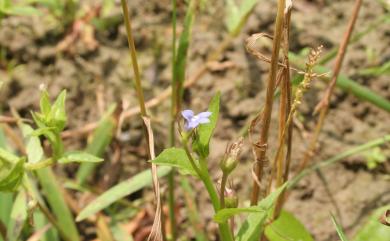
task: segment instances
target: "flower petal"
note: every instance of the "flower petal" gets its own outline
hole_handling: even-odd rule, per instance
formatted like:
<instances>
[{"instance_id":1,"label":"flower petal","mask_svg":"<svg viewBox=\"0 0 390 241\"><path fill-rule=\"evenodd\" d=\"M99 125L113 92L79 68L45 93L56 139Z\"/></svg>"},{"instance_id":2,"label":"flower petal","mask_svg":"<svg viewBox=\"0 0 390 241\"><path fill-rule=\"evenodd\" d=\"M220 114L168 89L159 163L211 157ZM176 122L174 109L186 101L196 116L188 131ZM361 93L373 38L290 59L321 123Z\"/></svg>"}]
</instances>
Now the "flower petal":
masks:
<instances>
[{"instance_id":1,"label":"flower petal","mask_svg":"<svg viewBox=\"0 0 390 241\"><path fill-rule=\"evenodd\" d=\"M212 112L206 111L207 112L202 112L197 115L199 118L207 118L211 116L212 114Z\"/></svg>"},{"instance_id":2,"label":"flower petal","mask_svg":"<svg viewBox=\"0 0 390 241\"><path fill-rule=\"evenodd\" d=\"M200 118L198 121L198 123L202 124L209 123L210 123L210 120L207 118Z\"/></svg>"},{"instance_id":3,"label":"flower petal","mask_svg":"<svg viewBox=\"0 0 390 241\"><path fill-rule=\"evenodd\" d=\"M194 112L191 110L183 110L181 113L183 117L184 118L188 121L190 121L193 116L194 116Z\"/></svg>"}]
</instances>

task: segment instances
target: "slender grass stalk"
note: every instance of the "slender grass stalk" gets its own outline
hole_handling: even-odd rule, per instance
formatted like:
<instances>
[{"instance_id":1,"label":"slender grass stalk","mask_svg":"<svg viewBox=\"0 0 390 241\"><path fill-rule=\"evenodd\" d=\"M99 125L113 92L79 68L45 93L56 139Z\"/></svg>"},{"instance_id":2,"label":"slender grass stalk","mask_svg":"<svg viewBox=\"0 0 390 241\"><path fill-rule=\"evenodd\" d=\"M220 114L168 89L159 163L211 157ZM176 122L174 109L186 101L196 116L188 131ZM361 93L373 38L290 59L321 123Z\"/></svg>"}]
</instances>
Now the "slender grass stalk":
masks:
<instances>
[{"instance_id":1,"label":"slender grass stalk","mask_svg":"<svg viewBox=\"0 0 390 241\"><path fill-rule=\"evenodd\" d=\"M138 62L137 58L135 45L134 40L132 33L131 21L126 0L121 0L121 2L124 18L127 35L128 45L129 45L130 53L134 75L134 82L137 95L138 99L141 116L146 117L147 117L147 113L146 110L144 97L140 75Z\"/></svg>"},{"instance_id":2,"label":"slender grass stalk","mask_svg":"<svg viewBox=\"0 0 390 241\"><path fill-rule=\"evenodd\" d=\"M286 148L285 162L283 167L282 158L278 161L278 168L276 185L279 187L288 180L291 158L292 143L293 125L286 126L288 120L287 115L291 112L291 108L292 102L291 97L292 93L291 86L290 65L288 55L289 49L289 45L291 17L291 8L290 6L285 14L284 29L284 49L283 47L284 60L283 61L286 66L284 70L284 81L281 87L281 104L282 102L280 109L281 113L285 113L280 115L281 123L285 124L280 126L280 138L283 138L283 145L286 140ZM278 198L275 207L274 215L274 219L278 217L280 213L282 207L285 194L284 189ZM285 141L284 139L282 129L287 128L287 135Z\"/></svg>"},{"instance_id":3,"label":"slender grass stalk","mask_svg":"<svg viewBox=\"0 0 390 241\"><path fill-rule=\"evenodd\" d=\"M172 0L172 81L171 86L172 90L171 101L171 115L169 136L170 142L170 146L175 146L175 122L178 109L177 102L179 97L177 87L175 79L176 67L175 63L176 59L176 0ZM174 185L175 181L174 179L175 175L175 168L172 168L172 171L168 175L167 180L168 178L168 195L169 215L169 219L171 228L171 232L170 237L168 235L166 239L175 241L177 236L176 232L175 203L175 189Z\"/></svg>"},{"instance_id":4,"label":"slender grass stalk","mask_svg":"<svg viewBox=\"0 0 390 241\"><path fill-rule=\"evenodd\" d=\"M132 34L131 21L126 0L121 0L121 4L123 12L127 34L128 41L134 74L134 81L135 87L137 94L141 116L143 120L143 125L144 135L146 139L147 146L146 146L150 160L154 158L154 148L153 137L149 119L147 115L143 91L141 81L135 46L134 39ZM163 238L164 234L164 228L162 228L161 223L163 223L163 215L161 215L161 201L157 169L156 165L152 163L151 168L152 176L155 195L157 205L155 217L152 229L149 238Z\"/></svg>"},{"instance_id":5,"label":"slender grass stalk","mask_svg":"<svg viewBox=\"0 0 390 241\"><path fill-rule=\"evenodd\" d=\"M313 154L315 150L319 135L323 125L326 116L329 109L329 104L330 98L335 88L337 79L340 72L345 55L347 47L358 16L362 1L363 0L356 0L355 3L352 15L349 21L347 30L345 33L339 48L335 63L331 80L325 94L319 104L317 105L316 110L320 110L320 115L317 122L312 139L311 139L308 150L305 153L303 158L300 163L299 171L303 170L306 166Z\"/></svg>"},{"instance_id":6,"label":"slender grass stalk","mask_svg":"<svg viewBox=\"0 0 390 241\"><path fill-rule=\"evenodd\" d=\"M273 40L273 44L271 61L268 82L266 100L263 114L262 127L261 125L260 135L259 146L263 147L256 150L256 159L254 170L258 180L261 180L263 165L264 160L265 162L267 149L268 135L272 111L273 103L274 92L276 80L276 75L278 67L278 59L281 42L282 38L285 0L278 0L278 6L275 27ZM253 186L251 200L251 205L256 205L258 201L260 188L256 181L253 181Z\"/></svg>"}]
</instances>

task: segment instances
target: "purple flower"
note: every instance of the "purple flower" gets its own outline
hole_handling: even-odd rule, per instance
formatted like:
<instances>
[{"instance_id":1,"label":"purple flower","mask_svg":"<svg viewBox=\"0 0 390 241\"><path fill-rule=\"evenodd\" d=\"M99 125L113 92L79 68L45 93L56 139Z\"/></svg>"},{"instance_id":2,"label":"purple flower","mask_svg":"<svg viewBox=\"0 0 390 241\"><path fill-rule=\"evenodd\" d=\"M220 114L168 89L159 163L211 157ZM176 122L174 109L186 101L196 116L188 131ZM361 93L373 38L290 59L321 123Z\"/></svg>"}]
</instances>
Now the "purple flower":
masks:
<instances>
[{"instance_id":1,"label":"purple flower","mask_svg":"<svg viewBox=\"0 0 390 241\"><path fill-rule=\"evenodd\" d=\"M210 123L208 122L210 122L209 117L210 117L212 113L207 111L206 112L202 112L196 115L193 114L195 113L191 110L185 110L181 112L181 113L185 121L184 129L187 131L188 131L195 128L200 124Z\"/></svg>"}]
</instances>

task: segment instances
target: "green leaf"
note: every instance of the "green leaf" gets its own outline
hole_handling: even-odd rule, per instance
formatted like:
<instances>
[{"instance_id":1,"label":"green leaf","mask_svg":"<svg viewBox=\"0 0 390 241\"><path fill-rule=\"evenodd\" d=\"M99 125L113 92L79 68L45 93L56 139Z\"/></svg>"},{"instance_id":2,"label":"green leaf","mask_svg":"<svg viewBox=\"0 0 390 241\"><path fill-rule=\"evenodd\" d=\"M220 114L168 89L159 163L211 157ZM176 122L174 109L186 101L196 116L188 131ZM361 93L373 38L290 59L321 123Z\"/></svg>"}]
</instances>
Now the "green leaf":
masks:
<instances>
[{"instance_id":1,"label":"green leaf","mask_svg":"<svg viewBox=\"0 0 390 241\"><path fill-rule=\"evenodd\" d=\"M16 241L20 235L24 225L27 218L27 196L25 192L26 191L20 191L17 196L13 205L11 213L11 219L8 227L7 234L7 241Z\"/></svg>"},{"instance_id":2,"label":"green leaf","mask_svg":"<svg viewBox=\"0 0 390 241\"><path fill-rule=\"evenodd\" d=\"M106 149L110 144L112 140L113 134L115 130L115 121L113 115L116 105L112 105L102 118L94 132L91 139L92 139L85 150L86 152L96 156L101 157ZM79 168L76 175L77 182L82 185L93 172L98 164L92 163L82 163Z\"/></svg>"},{"instance_id":3,"label":"green leaf","mask_svg":"<svg viewBox=\"0 0 390 241\"><path fill-rule=\"evenodd\" d=\"M44 229L47 225L51 225L50 224L47 220L46 216L38 209L36 209L33 214L34 226L34 228L35 232L39 232L37 231ZM40 241L59 241L58 233L56 229L54 227L50 227L45 233L43 233L39 240Z\"/></svg>"},{"instance_id":4,"label":"green leaf","mask_svg":"<svg viewBox=\"0 0 390 241\"><path fill-rule=\"evenodd\" d=\"M48 92L46 91L42 91L42 92L40 100L40 110L43 115L47 117L49 114L51 110L51 105Z\"/></svg>"},{"instance_id":5,"label":"green leaf","mask_svg":"<svg viewBox=\"0 0 390 241\"><path fill-rule=\"evenodd\" d=\"M210 103L208 109L212 114L209 119L210 119L210 123L198 125L200 126L197 129L196 137L193 143L193 148L201 157L206 158L209 154L209 144L214 130L216 126L219 114L220 104L220 93L218 92L213 98Z\"/></svg>"},{"instance_id":6,"label":"green leaf","mask_svg":"<svg viewBox=\"0 0 390 241\"><path fill-rule=\"evenodd\" d=\"M1 162L1 159L0 162L0 191L3 192L12 192L16 191L19 187L22 181L24 174L24 168L25 158L19 158L19 160L15 163L11 163Z\"/></svg>"},{"instance_id":7,"label":"green leaf","mask_svg":"<svg viewBox=\"0 0 390 241\"><path fill-rule=\"evenodd\" d=\"M66 203L62 192L62 188L59 183L58 179L50 168L43 168L36 171L40 184L50 206L52 211L57 218L58 224L61 229L67 231L63 235L67 235L66 240L79 241L80 239L74 219L72 214Z\"/></svg>"},{"instance_id":8,"label":"green leaf","mask_svg":"<svg viewBox=\"0 0 390 241\"><path fill-rule=\"evenodd\" d=\"M311 235L299 220L292 214L284 210L282 210L278 218L269 225L265 226L265 234L269 241L280 241L291 240L310 241L314 241Z\"/></svg>"},{"instance_id":9,"label":"green leaf","mask_svg":"<svg viewBox=\"0 0 390 241\"><path fill-rule=\"evenodd\" d=\"M193 168L188 158L184 149L172 147L173 148L170 148L166 149L162 152L153 160L151 162L157 165L166 166L176 167L177 168L185 174L190 174L194 176L198 176L196 172Z\"/></svg>"},{"instance_id":10,"label":"green leaf","mask_svg":"<svg viewBox=\"0 0 390 241\"><path fill-rule=\"evenodd\" d=\"M225 21L229 32L232 36L236 36L240 31L242 27L246 21L251 12L254 8L258 1L259 0L246 0L240 1L241 3L239 7L235 4L234 0L226 0L226 12L227 12Z\"/></svg>"},{"instance_id":11,"label":"green leaf","mask_svg":"<svg viewBox=\"0 0 390 241\"><path fill-rule=\"evenodd\" d=\"M50 114L50 121L53 122L48 125L48 126L52 127L56 127L59 131L63 130L66 124L67 118L65 109L66 91L67 90L63 90L57 98L52 106L49 116Z\"/></svg>"},{"instance_id":12,"label":"green leaf","mask_svg":"<svg viewBox=\"0 0 390 241\"><path fill-rule=\"evenodd\" d=\"M278 197L283 191L286 187L288 183L286 183L277 189L259 202L257 206L260 210L267 210L264 212L257 212L249 214L247 219L245 221L241 226L238 232L236 241L258 241L260 234L264 227L263 227L266 220L269 212L273 206L276 201Z\"/></svg>"},{"instance_id":13,"label":"green leaf","mask_svg":"<svg viewBox=\"0 0 390 241\"><path fill-rule=\"evenodd\" d=\"M366 241L370 240L381 241L388 241L390 236L390 228L387 226L379 222L379 218L384 214L386 210L390 209L390 205L387 205L375 210L371 216L369 217L367 221L363 226L357 233L354 238L353 241Z\"/></svg>"},{"instance_id":14,"label":"green leaf","mask_svg":"<svg viewBox=\"0 0 390 241\"><path fill-rule=\"evenodd\" d=\"M5 13L9 15L29 16L36 15L40 15L41 13L39 10L33 7L29 6L13 6L5 10Z\"/></svg>"},{"instance_id":15,"label":"green leaf","mask_svg":"<svg viewBox=\"0 0 390 241\"><path fill-rule=\"evenodd\" d=\"M15 194L11 193L0 192L0 198L1 202L0 209L0 222L1 220L4 224L8 224L10 219L10 215L12 208L13 202L14 204L13 195ZM0 236L1 238L1 234Z\"/></svg>"},{"instance_id":16,"label":"green leaf","mask_svg":"<svg viewBox=\"0 0 390 241\"><path fill-rule=\"evenodd\" d=\"M336 230L339 236L341 241L348 241L348 240L343 230L343 229L339 223L338 223L333 214L331 214L332 221L334 224L336 228Z\"/></svg>"},{"instance_id":17,"label":"green leaf","mask_svg":"<svg viewBox=\"0 0 390 241\"><path fill-rule=\"evenodd\" d=\"M191 37L191 34L196 7L196 0L190 0L188 8L186 14L182 33L179 40L179 45L177 51L177 55L175 58L175 64L173 67L174 78L174 82L178 82L178 87L179 85L178 91L180 91L179 96L182 96L182 86L184 82L185 76L186 65L186 61L189 45Z\"/></svg>"},{"instance_id":18,"label":"green leaf","mask_svg":"<svg viewBox=\"0 0 390 241\"><path fill-rule=\"evenodd\" d=\"M12 163L16 163L18 162L20 158L12 153L0 147L0 164L1 162Z\"/></svg>"},{"instance_id":19,"label":"green leaf","mask_svg":"<svg viewBox=\"0 0 390 241\"><path fill-rule=\"evenodd\" d=\"M218 223L222 223L227 221L235 215L237 215L243 213L263 212L267 211L258 206L250 206L252 207L240 208L226 208L219 211L215 214L213 219Z\"/></svg>"},{"instance_id":20,"label":"green leaf","mask_svg":"<svg viewBox=\"0 0 390 241\"><path fill-rule=\"evenodd\" d=\"M74 162L93 162L91 163L101 162L104 160L88 153L84 152L75 151L73 152L69 152L64 154L58 161L58 163L64 164Z\"/></svg>"},{"instance_id":21,"label":"green leaf","mask_svg":"<svg viewBox=\"0 0 390 241\"><path fill-rule=\"evenodd\" d=\"M76 219L76 221L81 221L88 217L97 213L109 206L115 202L139 190L152 184L152 176L150 170L146 170L129 179L122 182L116 185L105 192L98 197L84 208L79 214ZM171 167L159 167L158 170L158 176L162 177L166 175L171 171Z\"/></svg>"},{"instance_id":22,"label":"green leaf","mask_svg":"<svg viewBox=\"0 0 390 241\"><path fill-rule=\"evenodd\" d=\"M31 135L34 131L29 125L22 123L20 126L22 130L23 137L25 138L26 145L27 159L29 163L36 163L40 161L43 157L44 152L39 139L38 137Z\"/></svg>"}]
</instances>

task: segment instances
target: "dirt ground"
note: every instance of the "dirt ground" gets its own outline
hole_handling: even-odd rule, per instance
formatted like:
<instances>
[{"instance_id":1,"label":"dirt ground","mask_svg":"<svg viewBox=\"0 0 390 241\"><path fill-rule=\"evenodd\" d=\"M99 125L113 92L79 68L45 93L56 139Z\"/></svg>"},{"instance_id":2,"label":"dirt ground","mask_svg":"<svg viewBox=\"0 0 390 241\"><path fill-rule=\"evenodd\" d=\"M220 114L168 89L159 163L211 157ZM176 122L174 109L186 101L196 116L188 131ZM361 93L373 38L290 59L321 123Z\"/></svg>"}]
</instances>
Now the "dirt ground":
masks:
<instances>
[{"instance_id":1,"label":"dirt ground","mask_svg":"<svg viewBox=\"0 0 390 241\"><path fill-rule=\"evenodd\" d=\"M0 46L7 51L7 60L13 60L18 65L9 72L2 70L1 77L6 83L0 95L3 113L8 114L12 105L25 117L30 117L29 110L39 108L39 85L44 84L53 95L65 88L69 90L67 106L70 118L68 129L73 129L97 120L110 103L122 102L125 108L134 107L137 103L132 85L132 75L125 31L123 24L115 24L106 31L97 31L95 37L99 46L92 51L81 41L74 45L74 53L57 53L56 46L64 38L66 31L57 30L42 17L11 17L2 21L0 29ZM275 1L260 1L245 27L243 32L220 57L229 65L221 70L209 71L185 92L185 106L198 111L205 110L209 101L216 91L222 91L221 114L212 144L210 168L218 179L218 161L225 151L226 144L235 140L248 122L264 103L268 65L258 61L244 50L244 41L251 33L262 32L272 33L276 6ZM292 193L285 207L299 218L318 241L337 240L335 230L328 213L337 213L350 238L372 210L390 202L389 162L372 171L367 169L364 156L358 155L344 160L302 180ZM128 2L134 20L133 27L145 91L146 99L150 99L162 92L170 84L171 68L170 63L171 51L170 0L150 1L146 4L139 0L133 0ZM321 136L319 149L312 161L318 162L350 148L390 132L388 121L389 113L361 100L350 94L337 89ZM315 47L322 44L325 52L338 44L343 35L353 4L353 0L337 1L318 1L296 0L292 18L291 51L298 52L305 47ZM389 76L369 77L361 75L359 70L367 67L384 63L390 59L390 26L383 24L348 49L342 73L373 90L385 98L390 99L390 87ZM219 0L214 3L209 2L196 19L189 55L187 76L191 77L204 62L207 54L218 46L226 34L223 21L223 1ZM124 179L147 167L145 160L140 119L134 116L125 120L119 139L122 155L122 170L118 175L119 179ZM298 163L303 154L316 118L311 114L326 85L320 80L315 80L302 105L296 121L300 128L296 127L293 143L293 165ZM241 204L250 197L252 157L248 140L242 154L240 166L234 173L233 184L239 195ZM164 149L168 134L168 115L170 106L169 99L149 110L154 122L157 150ZM355 30L363 30L375 19L386 11L379 1L364 1ZM206 195L200 195L198 201L202 214L207 220L211 220L211 208ZM85 146L85 138L76 136L65 141L72 149ZM183 20L184 6L179 4L179 31ZM271 125L271 141L276 138L277 126ZM111 165L106 163L98 172L96 179ZM390 150L386 145L382 150L389 158ZM118 6L113 14L121 14ZM201 184L195 186L203 193ZM214 230L213 225L207 225L207 229ZM269 156L273 156L273 146ZM110 152L105 158L110 159Z\"/></svg>"}]
</instances>

